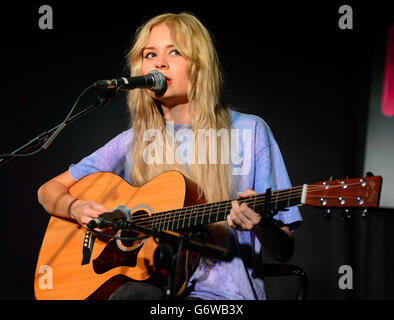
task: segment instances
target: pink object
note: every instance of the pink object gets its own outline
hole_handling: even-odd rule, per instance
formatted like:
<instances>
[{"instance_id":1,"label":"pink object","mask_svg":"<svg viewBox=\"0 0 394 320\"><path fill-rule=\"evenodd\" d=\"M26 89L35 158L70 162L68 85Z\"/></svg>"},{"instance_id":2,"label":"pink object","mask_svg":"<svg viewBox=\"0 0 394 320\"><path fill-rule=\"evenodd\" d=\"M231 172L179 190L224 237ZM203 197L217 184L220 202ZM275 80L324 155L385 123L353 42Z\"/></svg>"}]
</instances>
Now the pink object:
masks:
<instances>
[{"instance_id":1,"label":"pink object","mask_svg":"<svg viewBox=\"0 0 394 320\"><path fill-rule=\"evenodd\" d=\"M394 116L394 23L389 27L388 34L387 45L385 66L384 71L383 87L382 100L382 111L383 115L388 116Z\"/></svg>"}]
</instances>

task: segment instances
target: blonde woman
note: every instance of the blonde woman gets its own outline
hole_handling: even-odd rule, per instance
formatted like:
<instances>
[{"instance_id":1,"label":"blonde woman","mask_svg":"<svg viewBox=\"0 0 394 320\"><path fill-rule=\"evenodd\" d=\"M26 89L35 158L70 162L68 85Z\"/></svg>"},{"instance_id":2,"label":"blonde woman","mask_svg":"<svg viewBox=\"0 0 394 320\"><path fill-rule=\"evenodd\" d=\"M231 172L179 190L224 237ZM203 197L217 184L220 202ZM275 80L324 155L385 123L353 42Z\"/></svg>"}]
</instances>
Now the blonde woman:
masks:
<instances>
[{"instance_id":1,"label":"blonde woman","mask_svg":"<svg viewBox=\"0 0 394 320\"><path fill-rule=\"evenodd\" d=\"M38 191L39 201L48 213L64 217L73 218L84 227L91 220L104 212L111 211L101 204L73 198L67 191L71 186L86 175L100 171L107 171L116 173L135 186L142 185L166 170L178 170L197 184L200 193L209 203L266 192L267 187L273 190L290 188L290 183L279 148L269 128L261 118L227 109L220 102L221 77L218 58L210 34L196 17L188 13L175 14L162 14L151 19L138 29L134 43L127 57L132 76L143 75L155 70L161 72L167 81L165 90L159 93L144 89L130 91L128 101L131 118L130 129L121 133L101 148L71 167L67 171L45 183ZM230 262L216 261L202 258L196 270L189 280L185 297L191 299L265 299L264 284L261 277L253 277L252 273L261 262L260 258L266 254L280 261L286 261L292 256L294 243L293 229L303 221L297 208L293 207L276 215L275 220L267 221L245 204L234 200L226 221L206 226L210 233L210 241L231 250L236 257ZM112 299L160 299L163 293L160 288L134 282L130 282L122 286L112 294ZM212 140L206 135L197 142L195 137L201 137L201 131L217 133L216 137L221 137L215 147L207 142ZM153 143L163 148L161 156L152 158L151 149ZM182 141L169 135L170 129L177 133L184 132ZM163 139L159 139L157 133L162 133ZM146 136L152 129L155 134Z\"/></svg>"}]
</instances>

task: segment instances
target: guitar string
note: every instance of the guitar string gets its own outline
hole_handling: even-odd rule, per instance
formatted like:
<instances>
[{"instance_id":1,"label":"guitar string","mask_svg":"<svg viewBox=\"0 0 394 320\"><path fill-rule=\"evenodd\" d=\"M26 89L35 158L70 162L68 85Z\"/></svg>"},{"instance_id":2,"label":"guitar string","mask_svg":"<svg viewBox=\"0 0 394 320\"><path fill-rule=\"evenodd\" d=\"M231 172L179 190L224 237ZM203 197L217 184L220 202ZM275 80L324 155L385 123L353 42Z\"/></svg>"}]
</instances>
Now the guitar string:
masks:
<instances>
[{"instance_id":1,"label":"guitar string","mask_svg":"<svg viewBox=\"0 0 394 320\"><path fill-rule=\"evenodd\" d=\"M201 218L201 222L205 216L215 214L210 211L209 213L205 213L206 210L200 211L196 211L197 206L189 207L190 212L185 211L186 208L183 208L171 211L165 213L161 213L159 219L155 217L148 217L135 220L138 222L142 220L146 220L144 226L149 226L153 227L159 225L159 226L167 224L168 228L171 222L174 230L174 225L177 221L177 228L179 228L179 223L182 221L183 222L182 227L184 227L184 223L188 218L190 227L191 218L194 218L194 223L196 224L198 218ZM224 208L224 205L226 205L226 210L228 206L228 202L222 203L214 207L216 211L217 221L219 213L223 214L224 213L219 211ZM254 202L259 205L264 203L264 199L262 202L261 200L255 201L256 196L243 200L238 198L242 202ZM314 185L315 188L308 188L313 189L308 191L317 191L325 188L325 186L318 185ZM279 201L287 198L282 196L277 198ZM291 199L299 198L298 194ZM344 187L341 185L336 186L331 187ZM350 197L341 197L345 199ZM296 187L292 190L299 188L300 187ZM205 204L202 206L210 206ZM274 198L274 193L271 198ZM280 190L275 193L281 192ZM155 219L157 221L152 221ZM184 213L184 215L181 214Z\"/></svg>"},{"instance_id":2,"label":"guitar string","mask_svg":"<svg viewBox=\"0 0 394 320\"><path fill-rule=\"evenodd\" d=\"M177 214L168 215L164 215L156 219L149 219L141 222L136 222L136 225L141 227L152 228L159 227L158 230L163 229L166 224L168 229L171 223L173 230L180 229L197 225L210 223L225 220L223 214L227 215L229 211L230 207L228 206L221 206L218 211L216 207L214 212L193 212L195 211L181 213ZM203 223L203 219L209 215L209 220ZM215 217L213 221L211 221L211 217ZM196 222L200 220L200 223Z\"/></svg>"},{"instance_id":3,"label":"guitar string","mask_svg":"<svg viewBox=\"0 0 394 320\"><path fill-rule=\"evenodd\" d=\"M153 226L172 223L178 222L178 227L180 220L184 222L189 218L189 225L192 217L196 222L199 217L202 221L203 217L208 216L216 215L217 218L221 214L226 213L230 207L228 203L209 208L209 213L205 212L208 210L202 210L198 211L194 209L189 212L186 210L181 211L181 208L176 212L171 212L170 214L166 213L159 215L160 219L157 219L160 221L154 221L154 218L146 217L142 223L136 223L140 226ZM254 202L254 198L249 200L240 200L241 203L248 202L255 204L260 205L265 203L265 201L258 201ZM291 199L300 198L298 197L287 198L285 197L282 199ZM223 209L227 211L223 213ZM279 197L278 200L282 200ZM214 209L214 212L211 210ZM274 203L274 201L270 203Z\"/></svg>"},{"instance_id":4,"label":"guitar string","mask_svg":"<svg viewBox=\"0 0 394 320\"><path fill-rule=\"evenodd\" d=\"M225 216L222 215L227 215L229 207L228 204L226 206L214 207L215 211L207 213L205 211L199 212L194 211L182 213L183 212L176 212L175 214L167 215L163 215L158 219L149 219L149 221L137 222L137 225L147 227L153 228L157 226L161 229L164 229L167 224L167 229L179 229L184 228L186 222L186 227L214 222L221 220L225 220ZM211 221L211 220L212 215L216 215L215 221ZM206 217L209 216L208 221L203 222L204 217ZM200 223L197 222L200 218ZM173 226L170 228L170 224ZM263 201L259 203L264 203ZM194 218L194 223L192 222Z\"/></svg>"},{"instance_id":5,"label":"guitar string","mask_svg":"<svg viewBox=\"0 0 394 320\"><path fill-rule=\"evenodd\" d=\"M264 199L260 200L256 200L257 197L265 196L263 194L259 194L246 199L235 199L216 203L216 207L211 204L204 204L190 207L186 207L169 211L154 213L151 216L138 218L132 221L137 222L143 221L151 223L153 219L160 220L150 225L158 225L166 223L168 224L172 222L175 223L177 219L182 218L183 220L192 218L193 217L197 218L206 215L212 215L212 209L215 209L219 214L220 209L227 208L229 203L234 200L237 200L241 202L253 202L258 205L264 204ZM281 194L281 197L276 197L275 201L279 201L288 199L289 200L299 198L300 194L298 189L303 188L303 186L299 186L293 188L276 191L271 194L271 199L275 198L275 195ZM319 191L326 189L325 185L308 185L308 193ZM343 185L330 185L330 189L337 188L343 188ZM360 184L359 182L352 184L348 184L348 186ZM293 196L285 198L287 194L291 194ZM210 213L204 213L209 207ZM351 197L341 197L344 199L348 199ZM285 190L289 190L288 192L282 192ZM310 195L309 197L319 197ZM202 211L198 211L202 207ZM202 212L203 215L198 214ZM157 219L158 216L161 219Z\"/></svg>"}]
</instances>

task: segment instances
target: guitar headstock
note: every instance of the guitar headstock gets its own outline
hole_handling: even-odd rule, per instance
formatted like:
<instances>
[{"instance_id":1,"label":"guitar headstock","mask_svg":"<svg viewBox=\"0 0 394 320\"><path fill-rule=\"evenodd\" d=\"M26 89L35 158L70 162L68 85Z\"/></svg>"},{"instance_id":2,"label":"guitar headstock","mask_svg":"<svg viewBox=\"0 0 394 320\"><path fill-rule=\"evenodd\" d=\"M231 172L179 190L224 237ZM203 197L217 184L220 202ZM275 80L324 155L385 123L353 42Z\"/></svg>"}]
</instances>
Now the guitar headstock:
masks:
<instances>
[{"instance_id":1,"label":"guitar headstock","mask_svg":"<svg viewBox=\"0 0 394 320\"><path fill-rule=\"evenodd\" d=\"M317 207L329 208L332 207L357 208L378 207L379 204L382 176L368 176L359 178L331 180L308 185L304 204Z\"/></svg>"}]
</instances>

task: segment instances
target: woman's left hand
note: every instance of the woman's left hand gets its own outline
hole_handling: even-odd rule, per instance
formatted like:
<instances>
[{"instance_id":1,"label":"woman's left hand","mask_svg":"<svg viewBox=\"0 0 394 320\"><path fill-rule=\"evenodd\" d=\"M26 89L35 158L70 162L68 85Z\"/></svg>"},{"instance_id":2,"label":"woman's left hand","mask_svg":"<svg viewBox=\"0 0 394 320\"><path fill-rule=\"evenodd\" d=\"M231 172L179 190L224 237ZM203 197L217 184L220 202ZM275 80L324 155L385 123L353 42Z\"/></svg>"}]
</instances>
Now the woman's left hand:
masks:
<instances>
[{"instance_id":1,"label":"woman's left hand","mask_svg":"<svg viewBox=\"0 0 394 320\"><path fill-rule=\"evenodd\" d=\"M232 208L227 216L227 222L229 226L234 228L238 230L252 230L256 224L258 224L261 220L261 216L250 208L248 207L246 203L239 204L239 201L235 200L232 203ZM254 190L248 189L238 195L242 198L244 198L258 194Z\"/></svg>"}]
</instances>

